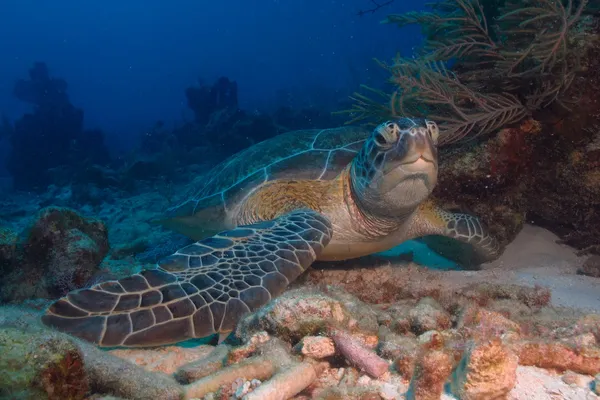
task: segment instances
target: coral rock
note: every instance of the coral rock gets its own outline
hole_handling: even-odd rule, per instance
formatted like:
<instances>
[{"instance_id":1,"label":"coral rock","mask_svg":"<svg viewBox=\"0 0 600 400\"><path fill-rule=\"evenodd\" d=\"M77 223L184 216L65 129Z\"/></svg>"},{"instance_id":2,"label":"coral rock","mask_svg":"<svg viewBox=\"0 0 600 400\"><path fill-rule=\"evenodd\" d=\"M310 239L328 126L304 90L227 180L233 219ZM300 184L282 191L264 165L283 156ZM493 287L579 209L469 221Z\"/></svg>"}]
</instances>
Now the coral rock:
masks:
<instances>
[{"instance_id":1,"label":"coral rock","mask_svg":"<svg viewBox=\"0 0 600 400\"><path fill-rule=\"evenodd\" d=\"M586 347L578 347L564 343L556 342L530 341L522 341L517 343L511 344L511 347L519 357L519 365L535 366L548 369L569 370L580 373L593 375L600 372L600 349L594 346Z\"/></svg>"},{"instance_id":2,"label":"coral rock","mask_svg":"<svg viewBox=\"0 0 600 400\"><path fill-rule=\"evenodd\" d=\"M419 344L422 348L433 349L441 349L444 345L444 336L440 332L436 331L428 331L418 336L417 340Z\"/></svg>"},{"instance_id":3,"label":"coral rock","mask_svg":"<svg viewBox=\"0 0 600 400\"><path fill-rule=\"evenodd\" d=\"M17 247L19 267L14 269L4 277L0 294L5 301L17 301L35 297L42 298L57 298L74 289L86 286L95 275L100 272L99 266L109 249L107 228L104 223L96 219L83 217L75 211L67 208L47 207L38 213L31 224L21 235L21 240Z\"/></svg>"},{"instance_id":4,"label":"coral rock","mask_svg":"<svg viewBox=\"0 0 600 400\"><path fill-rule=\"evenodd\" d=\"M411 328L414 333L419 334L432 330L444 330L450 328L451 324L451 316L443 309L441 305L431 298L424 298L418 302L416 306L410 311L409 316Z\"/></svg>"},{"instance_id":5,"label":"coral rock","mask_svg":"<svg viewBox=\"0 0 600 400\"><path fill-rule=\"evenodd\" d=\"M414 373L410 383L406 398L408 400L439 400L443 391L444 384L452 371L453 365L453 360L451 356L448 352L441 350L431 350L429 351L423 351L420 355L415 365Z\"/></svg>"},{"instance_id":6,"label":"coral rock","mask_svg":"<svg viewBox=\"0 0 600 400\"><path fill-rule=\"evenodd\" d=\"M306 336L296 345L295 350L301 354L315 359L320 359L324 358L329 357L335 354L335 346L333 342L330 338L321 336Z\"/></svg>"},{"instance_id":7,"label":"coral rock","mask_svg":"<svg viewBox=\"0 0 600 400\"><path fill-rule=\"evenodd\" d=\"M521 329L519 324L510 320L502 315L496 312L480 309L475 320L476 324L474 328L477 334L483 337L510 335L511 339L515 339L519 337Z\"/></svg>"},{"instance_id":8,"label":"coral rock","mask_svg":"<svg viewBox=\"0 0 600 400\"><path fill-rule=\"evenodd\" d=\"M484 400L505 399L516 383L516 372L519 358L497 339L485 342L474 343L468 348L454 373L451 384L452 390L461 400Z\"/></svg>"},{"instance_id":9,"label":"coral rock","mask_svg":"<svg viewBox=\"0 0 600 400\"><path fill-rule=\"evenodd\" d=\"M567 371L561 378L563 382L570 385L574 385L578 387L584 388L588 387L589 383L589 379L585 376L580 374L578 374L572 371Z\"/></svg>"},{"instance_id":10,"label":"coral rock","mask_svg":"<svg viewBox=\"0 0 600 400\"><path fill-rule=\"evenodd\" d=\"M25 334L21 330L9 327L0 328L0 372L0 398L13 398L39 400L84 399L89 389L89 378L84 368L82 354L72 342L61 335L56 335L50 332L40 332L33 334Z\"/></svg>"},{"instance_id":11,"label":"coral rock","mask_svg":"<svg viewBox=\"0 0 600 400\"><path fill-rule=\"evenodd\" d=\"M416 338L409 336L402 336L391 333L386 335L380 342L378 348L378 353L383 357L394 361L394 367L404 378L408 379L412 376L419 346Z\"/></svg>"},{"instance_id":12,"label":"coral rock","mask_svg":"<svg viewBox=\"0 0 600 400\"><path fill-rule=\"evenodd\" d=\"M229 355L230 347L227 345L221 344L214 348L207 356L185 365L181 366L174 375L177 381L181 383L187 384L205 377L222 369L226 363L227 356Z\"/></svg>"},{"instance_id":13,"label":"coral rock","mask_svg":"<svg viewBox=\"0 0 600 400\"><path fill-rule=\"evenodd\" d=\"M273 334L287 341L296 342L306 335L315 335L322 331L330 324L348 327L351 320L355 320L341 302L320 292L314 291L309 291L304 290L292 290L287 292L256 312L245 317L238 325L235 336L247 340L255 332L263 330Z\"/></svg>"},{"instance_id":14,"label":"coral rock","mask_svg":"<svg viewBox=\"0 0 600 400\"><path fill-rule=\"evenodd\" d=\"M578 271L580 274L598 278L600 275L600 255L593 255L587 259L584 263L582 267Z\"/></svg>"},{"instance_id":15,"label":"coral rock","mask_svg":"<svg viewBox=\"0 0 600 400\"><path fill-rule=\"evenodd\" d=\"M330 329L329 334L333 340L338 351L342 355L351 363L371 376L377 378L381 376L388 371L389 366L387 361L381 358L369 348L364 347L362 341L354 337L350 333L337 329Z\"/></svg>"}]
</instances>

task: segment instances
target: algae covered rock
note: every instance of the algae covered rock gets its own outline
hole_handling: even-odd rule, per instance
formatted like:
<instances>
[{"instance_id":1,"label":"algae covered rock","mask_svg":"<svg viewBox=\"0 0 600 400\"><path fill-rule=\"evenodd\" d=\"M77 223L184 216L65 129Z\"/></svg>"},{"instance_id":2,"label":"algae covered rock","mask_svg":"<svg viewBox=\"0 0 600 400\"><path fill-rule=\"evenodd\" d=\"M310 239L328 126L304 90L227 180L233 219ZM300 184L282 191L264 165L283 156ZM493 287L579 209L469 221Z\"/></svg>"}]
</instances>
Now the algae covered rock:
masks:
<instances>
[{"instance_id":1,"label":"algae covered rock","mask_svg":"<svg viewBox=\"0 0 600 400\"><path fill-rule=\"evenodd\" d=\"M94 394L107 394L130 400L162 399L167 400L178 400L183 398L183 388L170 376L163 373L147 371L131 362L124 360L98 348L94 345L60 332L54 331L40 324L39 313L22 307L0 307L0 378L0 399L71 400L82 399Z\"/></svg>"},{"instance_id":2,"label":"algae covered rock","mask_svg":"<svg viewBox=\"0 0 600 400\"><path fill-rule=\"evenodd\" d=\"M381 338L377 350L378 354L387 359L393 360L395 370L399 372L405 379L410 379L414 371L414 366L419 350L419 345L417 339L413 336L404 336L393 333L389 333Z\"/></svg>"},{"instance_id":3,"label":"algae covered rock","mask_svg":"<svg viewBox=\"0 0 600 400\"><path fill-rule=\"evenodd\" d=\"M2 327L0 331L0 372L0 398L43 400L84 399L89 389L89 380L83 365L83 358L81 352L68 338L45 331L25 334L22 330L11 327Z\"/></svg>"},{"instance_id":4,"label":"algae covered rock","mask_svg":"<svg viewBox=\"0 0 600 400\"><path fill-rule=\"evenodd\" d=\"M32 298L58 298L71 290L85 286L100 271L99 266L109 249L107 228L104 223L97 219L84 217L75 211L67 208L47 207L38 212L30 224L20 235L13 257L13 264L17 268L12 268L4 275L0 289L0 299L7 301L20 301Z\"/></svg>"},{"instance_id":5,"label":"algae covered rock","mask_svg":"<svg viewBox=\"0 0 600 400\"><path fill-rule=\"evenodd\" d=\"M415 334L421 334L427 331L434 330L444 330L450 328L451 324L451 315L445 311L441 305L431 298L422 298L417 304L409 313L409 318L411 329Z\"/></svg>"},{"instance_id":6,"label":"algae covered rock","mask_svg":"<svg viewBox=\"0 0 600 400\"><path fill-rule=\"evenodd\" d=\"M298 289L289 291L285 293L257 311L245 317L238 325L236 332L237 337L245 341L255 332L264 331L271 333L287 341L296 342L308 335L316 335L323 331L330 325L349 327L351 321L357 321L339 300L315 290Z\"/></svg>"},{"instance_id":7,"label":"algae covered rock","mask_svg":"<svg viewBox=\"0 0 600 400\"><path fill-rule=\"evenodd\" d=\"M578 271L580 274L598 278L600 277L600 255L593 255L587 259L582 266Z\"/></svg>"},{"instance_id":8,"label":"algae covered rock","mask_svg":"<svg viewBox=\"0 0 600 400\"><path fill-rule=\"evenodd\" d=\"M294 348L297 352L305 356L315 359L320 359L332 356L335 354L335 347L334 343L330 338L323 336L305 336Z\"/></svg>"}]
</instances>

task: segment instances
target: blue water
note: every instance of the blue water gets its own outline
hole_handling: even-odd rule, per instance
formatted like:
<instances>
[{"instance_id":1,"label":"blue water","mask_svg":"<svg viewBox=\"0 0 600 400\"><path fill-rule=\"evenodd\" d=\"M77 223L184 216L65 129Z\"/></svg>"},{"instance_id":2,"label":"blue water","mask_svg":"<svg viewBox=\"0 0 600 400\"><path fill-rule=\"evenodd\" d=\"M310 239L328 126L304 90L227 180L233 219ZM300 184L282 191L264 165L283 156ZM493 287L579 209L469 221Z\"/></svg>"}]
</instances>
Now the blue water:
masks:
<instances>
[{"instance_id":1,"label":"blue water","mask_svg":"<svg viewBox=\"0 0 600 400\"><path fill-rule=\"evenodd\" d=\"M210 1L183 0L175 2L157 0L133 0L122 2L63 0L60 5L42 0L4 0L0 5L0 112L14 119L30 109L29 105L16 100L12 93L15 80L24 78L35 61L46 61L52 74L67 80L72 103L85 110L85 127L105 130L109 147L115 149L129 148L136 144L138 136L160 119L170 126L191 115L185 104L184 89L200 80L210 83L222 75L236 80L240 88L240 106L248 111L272 109L287 101L292 105L330 106L356 89L359 84L384 77L371 58L390 59L397 51L408 56L421 39L417 28L398 29L378 23L386 14L417 9L424 1L406 3L397 1L373 14L358 16L357 11L372 8L369 0L328 1L312 0L273 0L250 3L244 0Z\"/></svg>"}]
</instances>

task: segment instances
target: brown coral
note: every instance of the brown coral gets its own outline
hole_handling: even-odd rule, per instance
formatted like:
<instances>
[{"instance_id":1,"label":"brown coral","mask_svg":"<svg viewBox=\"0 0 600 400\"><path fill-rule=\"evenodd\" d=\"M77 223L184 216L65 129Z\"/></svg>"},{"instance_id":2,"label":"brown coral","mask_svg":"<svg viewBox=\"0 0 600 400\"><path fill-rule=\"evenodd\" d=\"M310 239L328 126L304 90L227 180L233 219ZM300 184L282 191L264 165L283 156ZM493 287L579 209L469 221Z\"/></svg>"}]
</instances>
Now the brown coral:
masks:
<instances>
[{"instance_id":1,"label":"brown coral","mask_svg":"<svg viewBox=\"0 0 600 400\"><path fill-rule=\"evenodd\" d=\"M498 339L493 339L489 341L471 344L453 374L453 378L451 382L452 392L458 395L461 400L504 400L515 385L518 357L513 353Z\"/></svg>"},{"instance_id":2,"label":"brown coral","mask_svg":"<svg viewBox=\"0 0 600 400\"><path fill-rule=\"evenodd\" d=\"M439 400L443 390L444 384L448 378L453 368L453 359L449 353L443 350L431 350L429 351L423 351L417 360L407 395L407 400Z\"/></svg>"}]
</instances>

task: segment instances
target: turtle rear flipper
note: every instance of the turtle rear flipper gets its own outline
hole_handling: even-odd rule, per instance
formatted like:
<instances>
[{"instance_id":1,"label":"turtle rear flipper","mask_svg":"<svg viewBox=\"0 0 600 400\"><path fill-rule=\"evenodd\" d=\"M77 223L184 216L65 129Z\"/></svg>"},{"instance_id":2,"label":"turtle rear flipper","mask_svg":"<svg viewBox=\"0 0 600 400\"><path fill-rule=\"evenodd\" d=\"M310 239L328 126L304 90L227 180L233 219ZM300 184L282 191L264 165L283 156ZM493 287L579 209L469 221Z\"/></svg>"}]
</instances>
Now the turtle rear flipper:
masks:
<instances>
[{"instance_id":1,"label":"turtle rear flipper","mask_svg":"<svg viewBox=\"0 0 600 400\"><path fill-rule=\"evenodd\" d=\"M273 220L239 227L189 245L160 261L156 269L146 270L126 278L100 283L91 288L74 291L52 304L42 318L45 324L103 346L157 346L231 331L243 315L265 304L280 293L314 261L331 239L333 229L328 219L315 211L303 209L291 212Z\"/></svg>"}]
</instances>

